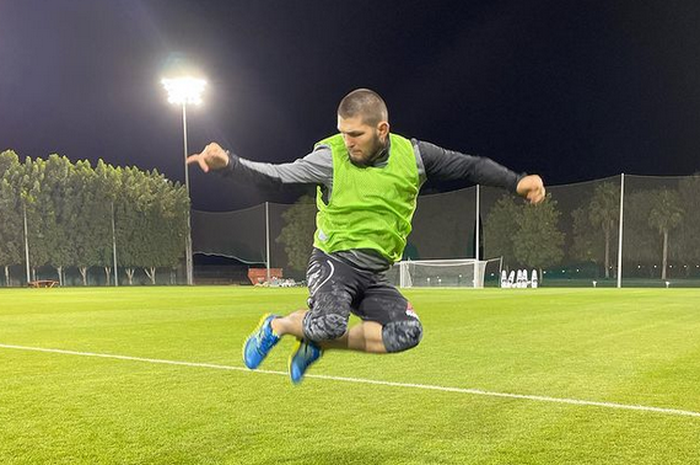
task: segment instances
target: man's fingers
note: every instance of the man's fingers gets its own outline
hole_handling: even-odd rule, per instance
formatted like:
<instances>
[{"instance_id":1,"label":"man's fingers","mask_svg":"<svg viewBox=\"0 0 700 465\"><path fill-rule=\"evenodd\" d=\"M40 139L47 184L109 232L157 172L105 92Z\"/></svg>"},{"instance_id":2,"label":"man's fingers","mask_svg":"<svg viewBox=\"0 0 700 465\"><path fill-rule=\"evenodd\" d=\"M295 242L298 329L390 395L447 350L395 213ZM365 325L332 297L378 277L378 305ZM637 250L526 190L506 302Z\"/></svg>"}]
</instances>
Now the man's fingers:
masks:
<instances>
[{"instance_id":1,"label":"man's fingers","mask_svg":"<svg viewBox=\"0 0 700 465\"><path fill-rule=\"evenodd\" d=\"M218 170L224 167L228 164L229 160L228 154L217 143L210 143L199 153L191 155L187 157L187 164L197 163L203 172L207 173L212 170Z\"/></svg>"},{"instance_id":2,"label":"man's fingers","mask_svg":"<svg viewBox=\"0 0 700 465\"><path fill-rule=\"evenodd\" d=\"M201 154L189 155L186 161L188 165L190 164L197 163L202 170L202 171L206 173L209 171L209 167L206 162L204 157L204 153L199 153Z\"/></svg>"},{"instance_id":3,"label":"man's fingers","mask_svg":"<svg viewBox=\"0 0 700 465\"><path fill-rule=\"evenodd\" d=\"M546 192L544 187L542 186L538 186L537 188L532 190L528 196L528 200L533 204L538 204L540 203L544 200L546 196Z\"/></svg>"}]
</instances>

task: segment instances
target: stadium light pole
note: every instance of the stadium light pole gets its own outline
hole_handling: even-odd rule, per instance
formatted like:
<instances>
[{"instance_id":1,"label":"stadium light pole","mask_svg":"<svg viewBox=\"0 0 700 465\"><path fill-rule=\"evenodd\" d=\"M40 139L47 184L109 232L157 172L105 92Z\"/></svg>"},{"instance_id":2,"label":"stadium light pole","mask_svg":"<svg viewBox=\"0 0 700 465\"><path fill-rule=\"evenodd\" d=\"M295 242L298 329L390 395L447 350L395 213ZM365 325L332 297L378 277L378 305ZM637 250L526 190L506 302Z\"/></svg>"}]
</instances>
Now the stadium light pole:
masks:
<instances>
[{"instance_id":1,"label":"stadium light pole","mask_svg":"<svg viewBox=\"0 0 700 465\"><path fill-rule=\"evenodd\" d=\"M191 77L180 77L178 78L165 78L161 82L168 94L168 102L172 104L180 105L182 109L184 154L185 182L188 198L191 202L190 193L188 169L186 161L188 155L187 140L187 114L186 109L188 104L200 105L202 102L201 96L206 85L206 81L202 79ZM187 285L193 285L193 260L190 207L187 212L186 264Z\"/></svg>"},{"instance_id":2,"label":"stadium light pole","mask_svg":"<svg viewBox=\"0 0 700 465\"><path fill-rule=\"evenodd\" d=\"M620 192L620 204L619 217L618 250L618 263L617 284L617 288L622 288L622 274L623 242L623 230L624 208L625 175L623 172L621 175Z\"/></svg>"},{"instance_id":3,"label":"stadium light pole","mask_svg":"<svg viewBox=\"0 0 700 465\"><path fill-rule=\"evenodd\" d=\"M27 220L26 205L26 201L23 201L23 219L24 241L25 257L27 286L29 286L31 280L30 271L29 250L28 231Z\"/></svg>"},{"instance_id":4,"label":"stadium light pole","mask_svg":"<svg viewBox=\"0 0 700 465\"><path fill-rule=\"evenodd\" d=\"M475 210L476 220L475 224L476 228L475 241L475 259L474 280L473 287L476 288L481 286L477 285L481 282L479 261L480 259L480 251L479 249L480 243L480 186L478 183L476 186L476 197L475 201L476 203Z\"/></svg>"}]
</instances>

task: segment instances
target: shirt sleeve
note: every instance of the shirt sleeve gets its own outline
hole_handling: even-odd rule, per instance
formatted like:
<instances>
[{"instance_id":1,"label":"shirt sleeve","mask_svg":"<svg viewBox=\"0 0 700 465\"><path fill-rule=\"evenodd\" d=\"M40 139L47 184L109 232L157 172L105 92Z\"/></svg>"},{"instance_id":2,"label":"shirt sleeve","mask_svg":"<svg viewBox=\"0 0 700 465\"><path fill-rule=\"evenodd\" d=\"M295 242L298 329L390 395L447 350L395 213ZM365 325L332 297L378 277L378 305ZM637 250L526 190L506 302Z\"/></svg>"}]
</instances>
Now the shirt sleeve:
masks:
<instances>
[{"instance_id":1,"label":"shirt sleeve","mask_svg":"<svg viewBox=\"0 0 700 465\"><path fill-rule=\"evenodd\" d=\"M293 162L280 164L257 162L240 157L229 151L229 163L226 167L219 170L222 175L257 183L286 184L320 184L330 187L333 175L332 155L329 148L321 146L304 157L298 159Z\"/></svg>"},{"instance_id":2,"label":"shirt sleeve","mask_svg":"<svg viewBox=\"0 0 700 465\"><path fill-rule=\"evenodd\" d=\"M516 173L488 158L468 155L455 151L445 149L431 143L422 141L415 141L422 159L427 180L433 182L442 182L464 180L483 185L503 188L512 192L516 192L517 184L525 174Z\"/></svg>"}]
</instances>

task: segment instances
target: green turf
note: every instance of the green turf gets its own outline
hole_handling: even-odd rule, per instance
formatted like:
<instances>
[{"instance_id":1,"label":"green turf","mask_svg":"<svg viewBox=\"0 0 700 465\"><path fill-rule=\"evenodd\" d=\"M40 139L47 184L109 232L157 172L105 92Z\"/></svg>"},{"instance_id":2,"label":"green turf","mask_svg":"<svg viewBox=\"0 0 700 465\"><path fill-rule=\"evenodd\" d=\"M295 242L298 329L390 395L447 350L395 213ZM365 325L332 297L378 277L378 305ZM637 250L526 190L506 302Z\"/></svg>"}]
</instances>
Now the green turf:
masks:
<instances>
[{"instance_id":1,"label":"green turf","mask_svg":"<svg viewBox=\"0 0 700 465\"><path fill-rule=\"evenodd\" d=\"M276 464L663 464L700 463L700 417L585 406L309 378L294 387L285 376L17 350L0 348L0 463ZM402 354L379 356L329 351L310 373L327 375L668 408L700 413L700 294L694 290L539 289L535 290L418 290L406 292L424 322L425 335L420 347ZM304 306L306 291L225 287L159 288L0 290L0 343L242 367L241 344L265 311L287 312ZM260 368L284 371L292 341L284 340Z\"/></svg>"}]
</instances>

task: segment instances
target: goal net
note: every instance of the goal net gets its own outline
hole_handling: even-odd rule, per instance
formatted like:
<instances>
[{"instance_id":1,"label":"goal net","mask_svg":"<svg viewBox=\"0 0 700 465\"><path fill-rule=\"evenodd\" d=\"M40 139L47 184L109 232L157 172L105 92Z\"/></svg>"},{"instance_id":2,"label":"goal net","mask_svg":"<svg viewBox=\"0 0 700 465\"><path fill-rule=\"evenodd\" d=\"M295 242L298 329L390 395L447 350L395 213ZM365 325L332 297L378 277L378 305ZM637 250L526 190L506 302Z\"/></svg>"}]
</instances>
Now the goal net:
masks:
<instances>
[{"instance_id":1,"label":"goal net","mask_svg":"<svg viewBox=\"0 0 700 465\"><path fill-rule=\"evenodd\" d=\"M395 285L402 288L419 287L452 287L483 288L487 265L496 265L500 264L500 258L486 260L464 259L418 260L409 260L396 263L387 273L387 278Z\"/></svg>"}]
</instances>

